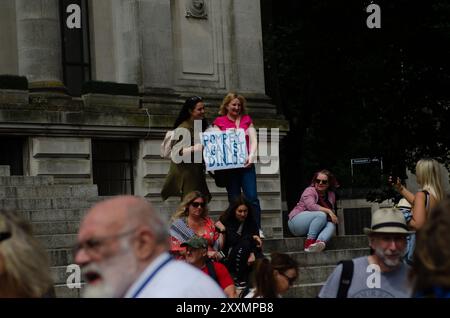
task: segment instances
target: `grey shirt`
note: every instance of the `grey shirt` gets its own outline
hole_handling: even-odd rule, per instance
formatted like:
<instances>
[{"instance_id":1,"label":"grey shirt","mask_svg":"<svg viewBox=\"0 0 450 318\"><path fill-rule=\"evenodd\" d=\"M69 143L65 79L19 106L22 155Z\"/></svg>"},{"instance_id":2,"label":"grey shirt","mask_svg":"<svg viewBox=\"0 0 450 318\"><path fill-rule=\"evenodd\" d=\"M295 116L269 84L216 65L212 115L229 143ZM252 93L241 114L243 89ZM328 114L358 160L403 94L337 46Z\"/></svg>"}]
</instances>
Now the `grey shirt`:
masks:
<instances>
[{"instance_id":1,"label":"grey shirt","mask_svg":"<svg viewBox=\"0 0 450 318\"><path fill-rule=\"evenodd\" d=\"M407 298L411 297L412 290L407 277L409 267L403 263L396 270L389 272L380 272L379 285L375 283L378 279L374 279L375 275L374 270L367 271L369 264L367 256L353 259L354 263L354 269L352 281L348 293L348 298ZM325 284L322 288L318 296L321 298L336 298L342 271L342 264L339 264L328 278Z\"/></svg>"}]
</instances>

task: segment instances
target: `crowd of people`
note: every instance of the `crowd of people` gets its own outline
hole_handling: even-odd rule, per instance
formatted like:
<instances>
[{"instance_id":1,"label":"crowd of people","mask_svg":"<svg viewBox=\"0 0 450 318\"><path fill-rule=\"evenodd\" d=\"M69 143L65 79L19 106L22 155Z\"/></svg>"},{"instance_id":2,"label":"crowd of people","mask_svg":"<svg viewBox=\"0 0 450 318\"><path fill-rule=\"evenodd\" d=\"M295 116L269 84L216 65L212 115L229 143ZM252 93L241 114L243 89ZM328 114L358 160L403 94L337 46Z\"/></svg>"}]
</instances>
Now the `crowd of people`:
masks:
<instances>
[{"instance_id":1,"label":"crowd of people","mask_svg":"<svg viewBox=\"0 0 450 318\"><path fill-rule=\"evenodd\" d=\"M246 112L246 99L241 95L230 93L224 97L218 116L210 127L205 119L205 104L200 96L188 97L172 128L184 128L190 131L191 140L174 139L171 146L179 155L193 157L202 152L203 147L194 135L196 123L203 133L209 129L220 131L239 128L245 130L247 158L244 167L229 170L226 185L229 205L216 221L208 215L208 205L213 199L207 184L204 164L193 160L171 163L161 194L163 200L173 196L180 198L180 203L167 224L145 198L127 195L107 199L92 206L81 222L74 252L74 260L81 268L86 285L83 289L83 297L140 298L162 297L175 298L220 298L224 297L271 298L282 297L299 278L299 264L291 255L274 252L269 255L264 253L264 235L261 224L261 209L257 193L255 163L258 144L252 119ZM399 179L392 176L389 180L392 185L404 198L408 206L403 210L396 207L376 210L372 215L371 226L363 230L368 236L370 255L340 262L328 278L317 297L326 298L367 297L450 297L450 253L447 245L450 241L450 199L445 197L438 164L434 159L422 159L416 165L416 176L420 190L413 195ZM19 218L13 212L0 211L0 297L55 297L47 255L32 233L30 224ZM335 234L338 221L336 199L337 179L329 170L323 169L314 173L310 184L302 193L298 202L288 215L288 227L292 235L304 237L303 253L323 253Z\"/></svg>"}]
</instances>

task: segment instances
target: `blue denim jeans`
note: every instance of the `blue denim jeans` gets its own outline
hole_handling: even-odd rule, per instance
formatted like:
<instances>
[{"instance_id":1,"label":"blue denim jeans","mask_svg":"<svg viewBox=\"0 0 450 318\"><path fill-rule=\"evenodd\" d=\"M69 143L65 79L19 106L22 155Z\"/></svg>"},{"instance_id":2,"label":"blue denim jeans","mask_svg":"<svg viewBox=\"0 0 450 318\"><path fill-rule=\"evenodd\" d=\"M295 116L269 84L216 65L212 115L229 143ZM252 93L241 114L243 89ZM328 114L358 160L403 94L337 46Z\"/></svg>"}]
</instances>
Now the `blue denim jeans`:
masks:
<instances>
[{"instance_id":1,"label":"blue denim jeans","mask_svg":"<svg viewBox=\"0 0 450 318\"><path fill-rule=\"evenodd\" d=\"M296 236L302 236L307 235L307 239L315 239L323 241L327 243L334 234L335 226L331 221L327 221L327 217L326 213L319 211L305 211L298 214L288 221L288 226L292 234Z\"/></svg>"},{"instance_id":2,"label":"blue denim jeans","mask_svg":"<svg viewBox=\"0 0 450 318\"><path fill-rule=\"evenodd\" d=\"M256 172L254 164L251 167L245 168L231 169L229 172L229 181L227 187L228 199L230 204L238 198L241 194L241 188L245 197L253 207L255 220L258 227L261 229L261 212L260 203L257 194Z\"/></svg>"}]
</instances>

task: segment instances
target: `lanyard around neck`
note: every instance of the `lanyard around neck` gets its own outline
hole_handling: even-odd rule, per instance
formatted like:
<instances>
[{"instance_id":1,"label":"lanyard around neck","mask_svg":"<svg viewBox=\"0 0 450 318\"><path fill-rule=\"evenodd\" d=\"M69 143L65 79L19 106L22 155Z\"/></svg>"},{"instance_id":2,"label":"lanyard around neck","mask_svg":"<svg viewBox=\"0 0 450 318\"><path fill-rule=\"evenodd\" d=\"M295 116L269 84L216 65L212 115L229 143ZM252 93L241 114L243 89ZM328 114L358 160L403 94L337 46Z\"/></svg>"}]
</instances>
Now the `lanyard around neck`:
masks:
<instances>
[{"instance_id":1,"label":"lanyard around neck","mask_svg":"<svg viewBox=\"0 0 450 318\"><path fill-rule=\"evenodd\" d=\"M167 259L156 268L146 279L137 290L132 297L133 298L137 298L137 297L141 292L150 282L159 271L166 265L171 261L172 261L172 257L169 256L168 259Z\"/></svg>"}]
</instances>

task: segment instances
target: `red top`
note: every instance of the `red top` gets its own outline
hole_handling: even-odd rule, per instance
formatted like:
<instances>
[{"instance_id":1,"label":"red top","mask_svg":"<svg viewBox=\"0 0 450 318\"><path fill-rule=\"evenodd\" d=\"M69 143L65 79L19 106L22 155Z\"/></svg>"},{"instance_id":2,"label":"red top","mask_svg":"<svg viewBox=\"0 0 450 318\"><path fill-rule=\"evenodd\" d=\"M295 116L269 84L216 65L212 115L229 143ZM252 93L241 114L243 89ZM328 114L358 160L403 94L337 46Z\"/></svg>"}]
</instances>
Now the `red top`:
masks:
<instances>
[{"instance_id":1,"label":"red top","mask_svg":"<svg viewBox=\"0 0 450 318\"><path fill-rule=\"evenodd\" d=\"M250 116L248 115L242 115L240 119L239 127L236 126L236 122L229 119L227 115L223 116L221 116L216 118L213 123L213 125L217 126L220 130L225 131L228 129L231 129L240 128L244 129L246 137L247 151L249 154L249 140L248 129L252 124L252 120Z\"/></svg>"},{"instance_id":2,"label":"red top","mask_svg":"<svg viewBox=\"0 0 450 318\"><path fill-rule=\"evenodd\" d=\"M229 286L234 284L234 282L229 272L225 266L221 263L213 261L213 265L217 276L217 278L222 289L224 289ZM207 266L205 265L201 270L205 273L209 275Z\"/></svg>"},{"instance_id":3,"label":"red top","mask_svg":"<svg viewBox=\"0 0 450 318\"><path fill-rule=\"evenodd\" d=\"M207 217L206 216L204 225L201 229L196 235L202 237L206 239L208 243L208 251L214 250L213 246L219 237L219 232L216 230L214 222L211 218ZM177 259L184 259L186 247L181 247L181 242L177 239L171 235L170 239L171 243L170 251L175 255ZM204 233L200 235L201 231Z\"/></svg>"}]
</instances>

